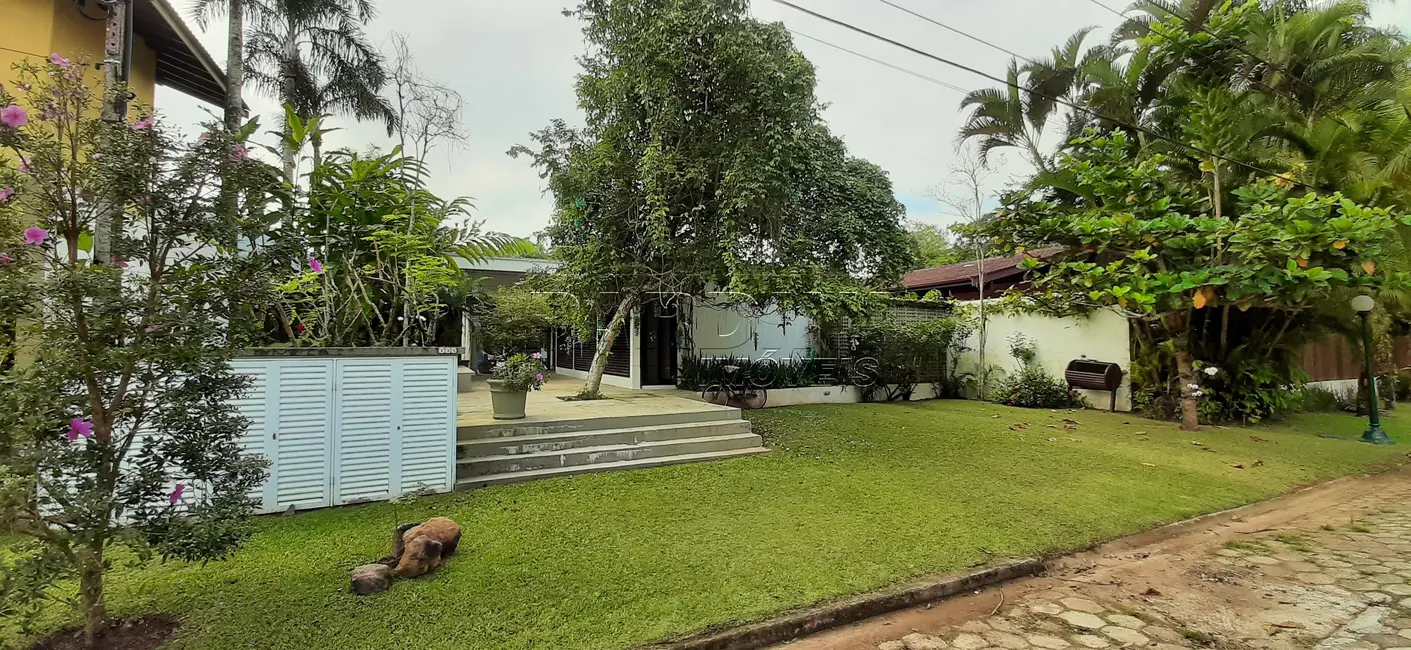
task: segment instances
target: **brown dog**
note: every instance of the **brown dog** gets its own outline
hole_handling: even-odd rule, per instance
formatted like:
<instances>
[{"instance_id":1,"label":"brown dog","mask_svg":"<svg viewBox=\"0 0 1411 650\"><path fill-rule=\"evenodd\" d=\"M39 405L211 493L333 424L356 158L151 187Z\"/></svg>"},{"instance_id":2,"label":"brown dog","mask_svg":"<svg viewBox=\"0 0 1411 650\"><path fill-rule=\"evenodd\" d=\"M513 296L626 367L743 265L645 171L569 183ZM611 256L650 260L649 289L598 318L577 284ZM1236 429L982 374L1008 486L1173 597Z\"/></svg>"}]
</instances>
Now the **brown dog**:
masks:
<instances>
[{"instance_id":1,"label":"brown dog","mask_svg":"<svg viewBox=\"0 0 1411 650\"><path fill-rule=\"evenodd\" d=\"M438 517L419 524L413 523L400 525L394 538L393 557L396 561L395 571L403 577L417 577L438 567L442 559L455 553L462 535L459 525L447 518Z\"/></svg>"}]
</instances>

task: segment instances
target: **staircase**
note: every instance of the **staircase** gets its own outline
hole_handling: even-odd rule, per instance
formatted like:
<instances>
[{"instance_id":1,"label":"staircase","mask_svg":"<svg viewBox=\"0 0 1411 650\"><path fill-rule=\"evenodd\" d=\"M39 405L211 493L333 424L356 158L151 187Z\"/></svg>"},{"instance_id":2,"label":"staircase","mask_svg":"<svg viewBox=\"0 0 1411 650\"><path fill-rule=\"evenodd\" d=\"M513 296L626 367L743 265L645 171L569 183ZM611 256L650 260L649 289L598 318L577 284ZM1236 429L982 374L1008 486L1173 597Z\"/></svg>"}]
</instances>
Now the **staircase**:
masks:
<instances>
[{"instance_id":1,"label":"staircase","mask_svg":"<svg viewBox=\"0 0 1411 650\"><path fill-rule=\"evenodd\" d=\"M457 489L465 489L592 472L646 468L685 463L742 457L766 452L760 436L751 432L751 423L741 418L739 409L714 408L703 411L615 416L516 424L512 421L458 427L457 458Z\"/></svg>"}]
</instances>

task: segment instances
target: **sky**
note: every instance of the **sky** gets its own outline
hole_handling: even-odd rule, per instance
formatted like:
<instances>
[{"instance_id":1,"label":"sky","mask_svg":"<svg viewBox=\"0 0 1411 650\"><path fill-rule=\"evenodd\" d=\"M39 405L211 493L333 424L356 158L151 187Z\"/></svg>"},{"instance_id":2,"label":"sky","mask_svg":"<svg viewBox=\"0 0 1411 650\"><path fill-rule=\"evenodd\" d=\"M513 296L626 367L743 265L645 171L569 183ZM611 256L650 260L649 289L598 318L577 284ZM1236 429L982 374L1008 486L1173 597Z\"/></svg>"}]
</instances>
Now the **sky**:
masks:
<instances>
[{"instance_id":1,"label":"sky","mask_svg":"<svg viewBox=\"0 0 1411 650\"><path fill-rule=\"evenodd\" d=\"M467 102L463 121L471 139L463 149L434 151L429 161L432 191L445 198L469 196L486 230L528 237L548 225L552 204L537 173L526 160L509 158L505 152L557 117L581 125L573 85L584 46L579 21L561 14L572 0L379 0L379 14L366 28L373 43L390 53L392 32L406 35L422 74L459 92ZM965 93L911 76L807 38L795 36L796 46L817 68L817 96L827 107L822 114L834 133L844 139L853 155L875 162L890 174L895 192L912 221L945 225L958 221L952 210L932 198L946 191L945 182L957 154L955 136L965 117L959 105ZM916 12L1026 57L1040 57L1082 27L1097 26L1088 42L1103 41L1120 19L1097 3L1120 9L1124 0L890 0ZM997 76L1003 76L1010 55L918 19L877 0L792 0L795 4ZM758 20L783 23L788 29L968 90L999 84L857 34L768 0L753 0L751 11ZM195 132L214 109L165 87L157 89L156 104L164 121ZM392 147L384 127L337 117L326 148ZM1375 23L1411 32L1411 0L1380 0L1373 9ZM190 24L217 61L225 60L225 26L218 23L202 27ZM1029 170L1016 151L995 162L994 188ZM276 101L247 88L247 102L271 129L280 111ZM173 0L185 12L190 0Z\"/></svg>"}]
</instances>

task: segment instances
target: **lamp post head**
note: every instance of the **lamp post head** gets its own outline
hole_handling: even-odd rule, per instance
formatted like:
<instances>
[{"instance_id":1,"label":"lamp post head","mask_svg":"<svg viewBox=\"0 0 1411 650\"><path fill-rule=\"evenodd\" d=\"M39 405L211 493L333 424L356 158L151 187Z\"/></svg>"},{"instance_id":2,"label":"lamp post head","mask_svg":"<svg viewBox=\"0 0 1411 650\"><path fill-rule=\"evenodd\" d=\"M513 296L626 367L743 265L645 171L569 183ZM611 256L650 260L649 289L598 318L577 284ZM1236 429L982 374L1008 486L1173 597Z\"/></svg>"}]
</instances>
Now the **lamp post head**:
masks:
<instances>
[{"instance_id":1,"label":"lamp post head","mask_svg":"<svg viewBox=\"0 0 1411 650\"><path fill-rule=\"evenodd\" d=\"M1366 313L1373 310L1375 306L1375 301L1371 296L1365 295L1358 295L1351 300L1351 305L1354 310L1359 313Z\"/></svg>"}]
</instances>

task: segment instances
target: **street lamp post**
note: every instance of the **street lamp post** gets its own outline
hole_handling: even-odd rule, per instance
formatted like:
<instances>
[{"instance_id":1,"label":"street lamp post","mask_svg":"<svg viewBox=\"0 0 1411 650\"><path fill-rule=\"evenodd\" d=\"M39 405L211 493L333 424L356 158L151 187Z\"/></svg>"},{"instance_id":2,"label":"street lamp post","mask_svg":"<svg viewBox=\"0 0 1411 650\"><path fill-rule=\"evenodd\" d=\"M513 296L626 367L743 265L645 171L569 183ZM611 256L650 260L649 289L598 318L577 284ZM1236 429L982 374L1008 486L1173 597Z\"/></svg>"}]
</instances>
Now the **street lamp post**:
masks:
<instances>
[{"instance_id":1,"label":"street lamp post","mask_svg":"<svg viewBox=\"0 0 1411 650\"><path fill-rule=\"evenodd\" d=\"M1367 373L1369 405L1369 427L1361 437L1361 441L1374 444L1389 444L1396 444L1380 427L1379 408L1375 370L1370 316L1376 304L1372 297L1360 294L1351 301L1352 308L1359 314L1362 321Z\"/></svg>"}]
</instances>

